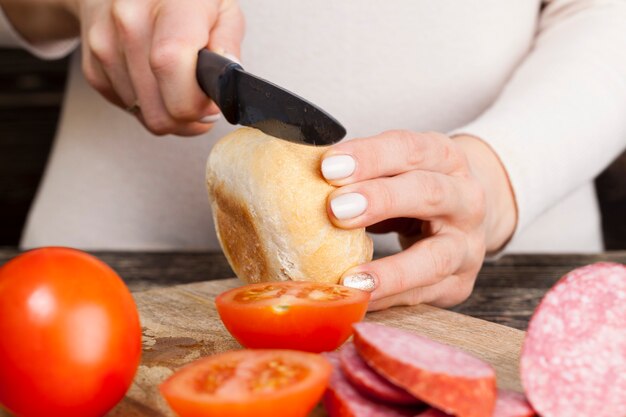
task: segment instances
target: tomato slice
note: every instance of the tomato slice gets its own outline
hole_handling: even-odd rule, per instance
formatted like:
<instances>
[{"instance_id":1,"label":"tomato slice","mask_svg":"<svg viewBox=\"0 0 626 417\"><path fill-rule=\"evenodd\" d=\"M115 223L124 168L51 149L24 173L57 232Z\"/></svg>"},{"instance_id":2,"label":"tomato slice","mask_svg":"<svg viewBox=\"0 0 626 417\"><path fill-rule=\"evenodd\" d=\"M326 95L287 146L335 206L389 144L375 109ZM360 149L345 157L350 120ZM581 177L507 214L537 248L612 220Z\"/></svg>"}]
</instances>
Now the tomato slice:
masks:
<instances>
[{"instance_id":1,"label":"tomato slice","mask_svg":"<svg viewBox=\"0 0 626 417\"><path fill-rule=\"evenodd\" d=\"M326 389L332 368L329 362L320 355L290 350L237 350L214 355L198 360L181 369L160 385L160 390L172 409L181 417L226 417L247 417L253 415L257 417L304 417L309 413L320 399Z\"/></svg>"},{"instance_id":2,"label":"tomato slice","mask_svg":"<svg viewBox=\"0 0 626 417\"><path fill-rule=\"evenodd\" d=\"M250 348L277 348L302 350L312 352L331 351L340 346L352 333L352 324L359 321L364 317L370 296L368 292L333 284L288 281L280 282L251 284L224 292L215 299L217 310L226 328L243 346Z\"/></svg>"}]
</instances>

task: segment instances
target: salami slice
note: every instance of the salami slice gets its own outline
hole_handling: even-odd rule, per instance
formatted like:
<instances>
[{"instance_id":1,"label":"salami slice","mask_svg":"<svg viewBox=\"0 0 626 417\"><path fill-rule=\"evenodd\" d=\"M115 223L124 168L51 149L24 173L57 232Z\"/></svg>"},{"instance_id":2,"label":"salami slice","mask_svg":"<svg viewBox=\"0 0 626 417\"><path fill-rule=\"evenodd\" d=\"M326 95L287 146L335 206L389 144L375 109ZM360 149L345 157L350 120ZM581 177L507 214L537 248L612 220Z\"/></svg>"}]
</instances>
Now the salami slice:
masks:
<instances>
[{"instance_id":1,"label":"salami slice","mask_svg":"<svg viewBox=\"0 0 626 417\"><path fill-rule=\"evenodd\" d=\"M402 388L395 385L390 382L375 371L360 357L353 343L349 342L344 345L339 353L341 362L341 367L346 377L354 387L367 396L380 401L398 404L418 404L422 402L412 395Z\"/></svg>"},{"instance_id":2,"label":"salami slice","mask_svg":"<svg viewBox=\"0 0 626 417\"><path fill-rule=\"evenodd\" d=\"M339 355L335 352L331 353L324 353L324 355L332 364L334 369L330 379L329 386L323 398L323 403L330 417L414 417L419 414L419 409L397 406L376 402L364 396L351 385L341 369Z\"/></svg>"},{"instance_id":3,"label":"salami slice","mask_svg":"<svg viewBox=\"0 0 626 417\"><path fill-rule=\"evenodd\" d=\"M506 390L498 390L497 399L493 417L532 417L536 415L534 411L523 394L518 392Z\"/></svg>"},{"instance_id":4,"label":"salami slice","mask_svg":"<svg viewBox=\"0 0 626 417\"><path fill-rule=\"evenodd\" d=\"M371 323L355 323L354 343L361 357L378 372L397 385L402 387L421 400L449 414L453 414L459 417L492 417L496 400L496 380L493 368L481 360L459 349L398 329Z\"/></svg>"},{"instance_id":5,"label":"salami slice","mask_svg":"<svg viewBox=\"0 0 626 417\"><path fill-rule=\"evenodd\" d=\"M567 274L545 295L530 321L522 352L521 363L522 382L529 400L536 411L544 417L587 416L602 417L626 416L626 267L620 264L608 263L599 263L575 269Z\"/></svg>"}]
</instances>

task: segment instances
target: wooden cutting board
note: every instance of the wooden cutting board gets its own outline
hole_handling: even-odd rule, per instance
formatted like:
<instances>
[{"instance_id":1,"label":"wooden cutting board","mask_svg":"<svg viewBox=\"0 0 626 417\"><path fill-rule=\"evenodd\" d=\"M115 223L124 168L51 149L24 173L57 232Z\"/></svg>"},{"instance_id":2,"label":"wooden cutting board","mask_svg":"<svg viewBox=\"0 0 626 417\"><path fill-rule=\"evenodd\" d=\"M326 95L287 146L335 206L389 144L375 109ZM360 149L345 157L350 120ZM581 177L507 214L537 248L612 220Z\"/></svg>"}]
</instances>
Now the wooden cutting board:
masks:
<instances>
[{"instance_id":1,"label":"wooden cutting board","mask_svg":"<svg viewBox=\"0 0 626 417\"><path fill-rule=\"evenodd\" d=\"M242 284L237 278L184 285L136 293L135 298L140 312L143 329L144 352L141 365L134 383L124 401L112 412L111 416L173 416L158 393L157 385L181 366L203 356L240 347L223 326L212 302L217 294ZM464 349L486 360L496 368L499 387L520 390L518 362L524 332L497 324L429 306L409 307L399 307L367 314L366 320L406 329ZM325 416L321 407L312 412L312 416Z\"/></svg>"},{"instance_id":2,"label":"wooden cutting board","mask_svg":"<svg viewBox=\"0 0 626 417\"><path fill-rule=\"evenodd\" d=\"M173 415L158 392L158 385L178 368L200 357L240 347L223 326L216 311L213 300L217 294L242 284L236 278L183 285L135 293L134 296L140 313L143 330L143 358L134 382L126 397L109 415L117 417L156 417ZM524 332L512 328L429 306L398 307L368 314L365 320L405 329L466 350L491 363L496 368L499 387L521 391L518 364ZM326 415L322 408L318 407L311 413L311 417L321 417Z\"/></svg>"}]
</instances>

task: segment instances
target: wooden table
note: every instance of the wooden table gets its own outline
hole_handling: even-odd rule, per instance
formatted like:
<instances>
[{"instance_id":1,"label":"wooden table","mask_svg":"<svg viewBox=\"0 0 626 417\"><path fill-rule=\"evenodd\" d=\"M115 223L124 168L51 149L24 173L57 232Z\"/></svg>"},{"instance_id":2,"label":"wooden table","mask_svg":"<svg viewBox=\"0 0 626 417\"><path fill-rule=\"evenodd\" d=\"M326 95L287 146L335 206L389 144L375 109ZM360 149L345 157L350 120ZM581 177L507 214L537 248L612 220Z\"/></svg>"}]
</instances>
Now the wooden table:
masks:
<instances>
[{"instance_id":1,"label":"wooden table","mask_svg":"<svg viewBox=\"0 0 626 417\"><path fill-rule=\"evenodd\" d=\"M507 255L495 261L486 261L479 276L473 294L465 303L453 309L464 314L524 330L534 309L547 289L551 287L564 273L578 266L600 261L608 261L626 263L626 251L590 255L570 254L546 255ZM97 252L93 253L114 268L126 282L133 292L179 284L227 278L234 275L222 253L149 253L127 252ZM0 265L19 253L15 248L0 248Z\"/></svg>"}]
</instances>

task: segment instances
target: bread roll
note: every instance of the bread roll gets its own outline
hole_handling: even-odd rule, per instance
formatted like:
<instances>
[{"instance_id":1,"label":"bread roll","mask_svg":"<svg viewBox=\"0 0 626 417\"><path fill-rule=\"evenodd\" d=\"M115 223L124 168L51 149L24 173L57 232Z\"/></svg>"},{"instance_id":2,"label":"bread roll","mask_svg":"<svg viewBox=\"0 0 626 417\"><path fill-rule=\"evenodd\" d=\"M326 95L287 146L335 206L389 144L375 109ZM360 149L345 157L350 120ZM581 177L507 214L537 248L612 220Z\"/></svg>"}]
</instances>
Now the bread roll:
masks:
<instances>
[{"instance_id":1,"label":"bread roll","mask_svg":"<svg viewBox=\"0 0 626 417\"><path fill-rule=\"evenodd\" d=\"M208 159L206 178L218 238L231 267L239 278L249 283L286 280L337 283L344 272L351 267L372 260L372 242L363 229L345 230L337 228L330 222L326 209L327 196L335 189L321 177L320 159L326 148L297 144L269 136L256 129L241 128L221 139L214 147Z\"/></svg>"}]
</instances>

